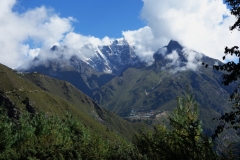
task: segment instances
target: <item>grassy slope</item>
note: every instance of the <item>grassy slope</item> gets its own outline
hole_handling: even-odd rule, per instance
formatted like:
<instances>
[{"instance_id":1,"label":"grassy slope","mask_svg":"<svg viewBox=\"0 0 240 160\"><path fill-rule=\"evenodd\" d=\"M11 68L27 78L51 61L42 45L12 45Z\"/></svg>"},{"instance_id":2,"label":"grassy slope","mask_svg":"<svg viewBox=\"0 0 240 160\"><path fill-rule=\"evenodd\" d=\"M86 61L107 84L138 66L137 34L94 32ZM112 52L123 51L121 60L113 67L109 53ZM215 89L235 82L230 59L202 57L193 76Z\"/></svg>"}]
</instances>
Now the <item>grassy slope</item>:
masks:
<instances>
[{"instance_id":1,"label":"grassy slope","mask_svg":"<svg viewBox=\"0 0 240 160\"><path fill-rule=\"evenodd\" d=\"M26 110L25 105L21 102L27 97L29 97L30 101L34 102L34 106L37 110L42 111L49 114L57 114L60 116L65 115L67 111L78 118L81 122L87 126L93 131L98 133L112 140L118 137L114 132L109 131L108 127L113 130L118 132L120 135L124 135L129 139L135 130L134 126L128 122L123 120L119 117L96 106L92 100L79 91L69 83L64 81L59 81L40 74L20 74L15 71L8 68L0 64L0 90L4 92L15 105L22 110ZM109 118L109 122L103 123L107 125L105 126L100 123L101 121L105 121ZM34 84L34 80L36 80L36 85ZM37 85L43 87L41 88L37 86ZM102 115L97 112L103 113ZM41 89L44 88L45 90ZM101 115L102 117L98 116Z\"/></svg>"},{"instance_id":2,"label":"grassy slope","mask_svg":"<svg viewBox=\"0 0 240 160\"><path fill-rule=\"evenodd\" d=\"M55 79L39 74L33 74L35 73L26 75L26 78L36 84L41 88L44 90L49 91L55 95L56 95L67 100L83 112L89 116L95 119L103 124L108 127L109 130L113 130L121 135L123 135L128 138L130 138L132 134L138 130L144 124L140 123L128 123L130 122L124 120L118 116L106 110L101 108L90 98L84 94L68 82Z\"/></svg>"}]
</instances>

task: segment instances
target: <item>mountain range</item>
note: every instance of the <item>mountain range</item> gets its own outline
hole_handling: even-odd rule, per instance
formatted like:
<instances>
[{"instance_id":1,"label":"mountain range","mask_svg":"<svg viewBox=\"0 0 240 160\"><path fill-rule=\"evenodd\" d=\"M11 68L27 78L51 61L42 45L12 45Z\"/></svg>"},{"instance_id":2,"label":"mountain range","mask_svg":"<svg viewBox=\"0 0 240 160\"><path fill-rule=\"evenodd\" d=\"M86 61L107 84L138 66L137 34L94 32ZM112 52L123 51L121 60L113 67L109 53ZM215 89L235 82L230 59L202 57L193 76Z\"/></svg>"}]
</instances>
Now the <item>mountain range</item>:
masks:
<instances>
[{"instance_id":1,"label":"mountain range","mask_svg":"<svg viewBox=\"0 0 240 160\"><path fill-rule=\"evenodd\" d=\"M153 56L154 61L150 65L141 61L135 52L135 47L131 45L123 39L117 39L108 45L102 46L98 46L97 49L88 45L84 46L81 52L86 51L85 55L92 53L91 56L83 58L77 54L67 58L63 55L69 49L66 47L53 46L50 50L51 54L57 55L51 59L41 60L41 56L36 57L30 64L28 68L20 67L18 70L22 72L37 72L55 78L67 81L91 98L102 107L119 115L129 120L155 120L163 117L167 117L176 105L176 97L185 95L186 87L193 93L199 105L200 115L206 130L213 127L212 118L220 115L230 109L228 99L230 94L235 84L227 87L222 85L222 73L212 69L203 67L200 63L204 62L210 65L221 64L218 60L210 58L203 54L185 47L180 44L176 41L172 40L165 46L158 49Z\"/></svg>"}]
</instances>

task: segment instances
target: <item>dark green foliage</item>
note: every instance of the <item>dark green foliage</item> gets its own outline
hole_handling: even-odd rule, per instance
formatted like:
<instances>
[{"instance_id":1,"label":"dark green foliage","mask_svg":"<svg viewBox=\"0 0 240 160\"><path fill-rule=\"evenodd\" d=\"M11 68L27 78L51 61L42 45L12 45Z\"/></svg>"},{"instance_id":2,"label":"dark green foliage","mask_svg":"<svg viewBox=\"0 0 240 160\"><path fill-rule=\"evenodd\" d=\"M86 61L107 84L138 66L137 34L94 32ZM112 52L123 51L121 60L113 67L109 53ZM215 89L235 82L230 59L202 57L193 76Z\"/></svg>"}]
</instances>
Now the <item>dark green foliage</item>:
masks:
<instances>
[{"instance_id":1,"label":"dark green foliage","mask_svg":"<svg viewBox=\"0 0 240 160\"><path fill-rule=\"evenodd\" d=\"M71 115L68 113L62 118L48 114L41 113L31 114L24 112L21 115L19 120L9 118L4 107L0 107L0 159L81 159L124 160L133 160L138 159L143 160L160 159L164 159L168 160L172 159L197 160L207 159L209 160L222 158L217 155L213 149L213 145L210 139L202 133L201 123L198 117L198 108L196 103L192 96L187 94L185 98L178 97L178 105L172 114L169 118L170 124L170 129L164 126L158 125L154 128L154 132L147 130L141 130L139 134L135 134L133 138L133 144L119 139L115 141L110 141L101 137L99 134L90 132L87 128ZM231 151L226 153L223 158L227 159L233 155Z\"/></svg>"},{"instance_id":2,"label":"dark green foliage","mask_svg":"<svg viewBox=\"0 0 240 160\"><path fill-rule=\"evenodd\" d=\"M135 159L134 157L136 156L132 146L131 146L125 142L115 141L117 142L109 142L104 139L99 135L91 133L80 123L68 113L62 120L56 116L51 116L41 113L36 114L32 115L28 113L22 113L19 121L15 122L7 116L6 112L1 106L0 121L0 159L95 159Z\"/></svg>"},{"instance_id":3,"label":"dark green foliage","mask_svg":"<svg viewBox=\"0 0 240 160\"><path fill-rule=\"evenodd\" d=\"M27 113L23 113L19 121L14 123L6 115L2 114L0 115L1 117L0 131L1 139L0 144L1 148L0 153L0 159L22 159L26 158L49 159L65 159L68 157L71 159L80 158L79 156L81 152L80 148L83 140L83 137L87 135L88 133L84 127L69 115L65 116L65 120L61 120L61 119L54 116L49 117L42 113L36 114L34 116Z\"/></svg>"},{"instance_id":4,"label":"dark green foliage","mask_svg":"<svg viewBox=\"0 0 240 160\"><path fill-rule=\"evenodd\" d=\"M240 1L238 0L226 0L226 2L231 8L231 14L235 16L237 19L235 23L234 22L233 26L230 27L230 31L231 30L237 29L240 30Z\"/></svg>"}]
</instances>

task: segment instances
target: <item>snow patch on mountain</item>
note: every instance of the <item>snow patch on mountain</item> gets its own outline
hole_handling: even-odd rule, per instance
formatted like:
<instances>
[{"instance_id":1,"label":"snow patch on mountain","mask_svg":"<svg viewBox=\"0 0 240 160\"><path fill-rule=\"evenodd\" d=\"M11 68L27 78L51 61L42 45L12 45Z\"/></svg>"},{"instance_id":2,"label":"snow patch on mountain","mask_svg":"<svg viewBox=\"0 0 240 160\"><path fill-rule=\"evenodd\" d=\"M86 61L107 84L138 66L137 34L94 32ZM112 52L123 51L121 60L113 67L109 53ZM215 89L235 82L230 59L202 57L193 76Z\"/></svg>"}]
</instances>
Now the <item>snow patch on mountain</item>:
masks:
<instances>
[{"instance_id":1,"label":"snow patch on mountain","mask_svg":"<svg viewBox=\"0 0 240 160\"><path fill-rule=\"evenodd\" d=\"M103 46L99 46L97 50L95 52L95 56L91 58L91 61L85 61L96 70L102 72L104 72L116 74L120 74L120 73L123 69L140 61L137 56L132 46L130 46L126 40L122 39L116 39L108 45Z\"/></svg>"},{"instance_id":2,"label":"snow patch on mountain","mask_svg":"<svg viewBox=\"0 0 240 160\"><path fill-rule=\"evenodd\" d=\"M74 56L74 66L76 67L83 63L84 63L94 69L95 71L109 73L117 75L121 74L122 71L130 66L143 65L141 64L150 65L157 61L161 61L161 70L168 70L173 73L180 72L178 71L192 70L196 71L201 64L201 60L204 55L202 54L182 46L176 41L171 40L168 45L161 48L157 51L153 57L147 58L143 61L136 53L136 48L128 43L125 39L121 38L109 42L109 44L101 45L97 46L89 43L83 45L79 43L79 48L76 43L75 48L70 48L66 46L53 46L50 50L46 50L37 56L29 65L29 67L35 67L41 64L45 64L49 61L58 61L59 63L65 65L57 65L65 67L67 63L73 66L72 62ZM28 65L20 67L26 69Z\"/></svg>"}]
</instances>

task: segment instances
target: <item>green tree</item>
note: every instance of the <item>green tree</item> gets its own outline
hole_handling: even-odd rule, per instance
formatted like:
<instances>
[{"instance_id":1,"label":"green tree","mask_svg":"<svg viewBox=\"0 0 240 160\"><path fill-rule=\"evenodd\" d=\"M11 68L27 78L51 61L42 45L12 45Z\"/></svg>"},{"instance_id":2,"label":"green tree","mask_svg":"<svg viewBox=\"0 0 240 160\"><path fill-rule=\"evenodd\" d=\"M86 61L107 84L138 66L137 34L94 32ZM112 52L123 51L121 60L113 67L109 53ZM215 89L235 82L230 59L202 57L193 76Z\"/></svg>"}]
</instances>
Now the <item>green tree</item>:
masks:
<instances>
[{"instance_id":1,"label":"green tree","mask_svg":"<svg viewBox=\"0 0 240 160\"><path fill-rule=\"evenodd\" d=\"M134 136L134 143L144 158L151 159L189 159L193 160L212 159L217 159L217 156L213 148L211 140L202 133L201 122L198 117L198 107L196 102L192 95L187 93L185 97L181 97L177 98L178 104L169 118L170 122L170 129L167 129L167 127L159 125L155 127L154 132L146 131L142 130L139 134Z\"/></svg>"},{"instance_id":2,"label":"green tree","mask_svg":"<svg viewBox=\"0 0 240 160\"><path fill-rule=\"evenodd\" d=\"M192 140L193 138L196 139L196 137L202 133L201 121L198 118L198 106L195 100L191 94L187 94L185 98L181 97L179 97L177 98L178 106L175 108L171 117L169 117L170 123L174 131L178 134L182 136L190 136Z\"/></svg>"},{"instance_id":3,"label":"green tree","mask_svg":"<svg viewBox=\"0 0 240 160\"><path fill-rule=\"evenodd\" d=\"M184 155L183 159L214 159L216 158L213 150L212 147L211 139L204 135L202 131L202 125L200 119L199 121L198 105L194 98L192 94L187 93L185 97L178 97L177 102L178 102L178 106L174 109L173 114L169 117L171 129L172 133L173 132L175 139L175 146L178 146L180 153Z\"/></svg>"}]
</instances>

